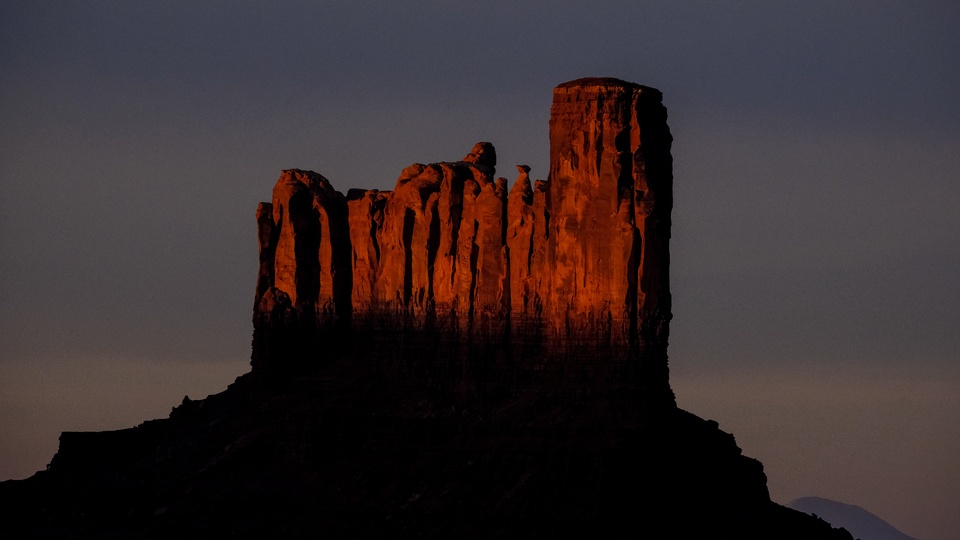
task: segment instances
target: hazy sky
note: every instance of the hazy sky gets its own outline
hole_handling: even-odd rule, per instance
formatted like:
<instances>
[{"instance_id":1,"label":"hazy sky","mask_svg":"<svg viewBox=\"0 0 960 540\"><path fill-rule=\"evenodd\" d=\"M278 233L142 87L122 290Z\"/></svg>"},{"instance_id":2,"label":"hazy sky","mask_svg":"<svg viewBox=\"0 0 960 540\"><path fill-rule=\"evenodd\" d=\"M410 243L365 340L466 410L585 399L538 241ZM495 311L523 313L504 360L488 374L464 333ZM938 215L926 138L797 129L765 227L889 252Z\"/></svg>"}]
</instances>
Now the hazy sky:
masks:
<instances>
[{"instance_id":1,"label":"hazy sky","mask_svg":"<svg viewBox=\"0 0 960 540\"><path fill-rule=\"evenodd\" d=\"M547 175L549 108L554 85L583 76L612 76L662 89L675 142L672 379L680 405L733 431L746 454L763 460L775 501L818 495L865 507L914 537L947 540L960 530L960 181L960 7L956 2L465 2L43 2L0 2L0 478L24 478L50 461L61 430L117 429L165 414L187 394L196 399L221 390L248 367L257 254L254 212L284 168L313 168L344 192L351 187L390 188L406 164L460 159L477 140L496 144L502 174L513 180L515 163L529 164L536 179Z\"/></svg>"}]
</instances>

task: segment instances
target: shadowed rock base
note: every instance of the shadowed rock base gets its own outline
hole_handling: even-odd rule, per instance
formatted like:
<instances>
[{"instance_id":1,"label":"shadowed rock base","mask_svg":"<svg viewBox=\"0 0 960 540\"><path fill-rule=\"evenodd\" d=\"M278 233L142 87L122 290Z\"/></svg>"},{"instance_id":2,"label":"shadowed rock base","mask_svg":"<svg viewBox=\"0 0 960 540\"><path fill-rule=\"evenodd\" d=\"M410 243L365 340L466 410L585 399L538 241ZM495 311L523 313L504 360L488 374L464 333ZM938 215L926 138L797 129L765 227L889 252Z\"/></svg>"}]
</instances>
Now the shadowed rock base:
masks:
<instances>
[{"instance_id":1,"label":"shadowed rock base","mask_svg":"<svg viewBox=\"0 0 960 540\"><path fill-rule=\"evenodd\" d=\"M742 455L733 438L715 425L678 409L640 416L635 394L602 397L541 381L521 385L520 391L475 384L483 375L447 377L455 383L440 385L396 377L381 368L396 358L342 358L307 375L269 382L252 373L244 376L221 394L179 406L167 420L155 421L118 433L66 434L50 468L27 480L0 483L0 532L6 538L544 538L637 536L655 538L851 538L812 517L770 502L761 463Z\"/></svg>"}]
</instances>

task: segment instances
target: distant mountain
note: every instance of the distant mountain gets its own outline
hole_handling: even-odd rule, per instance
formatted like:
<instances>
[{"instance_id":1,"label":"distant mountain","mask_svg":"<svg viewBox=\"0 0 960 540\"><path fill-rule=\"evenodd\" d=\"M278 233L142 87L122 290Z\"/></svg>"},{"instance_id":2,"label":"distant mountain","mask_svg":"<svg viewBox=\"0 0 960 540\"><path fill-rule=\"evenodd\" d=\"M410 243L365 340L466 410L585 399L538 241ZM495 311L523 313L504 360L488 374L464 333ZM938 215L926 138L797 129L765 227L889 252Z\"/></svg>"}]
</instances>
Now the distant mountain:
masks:
<instances>
[{"instance_id":1,"label":"distant mountain","mask_svg":"<svg viewBox=\"0 0 960 540\"><path fill-rule=\"evenodd\" d=\"M846 529L856 538L860 540L917 540L900 531L879 517L858 506L818 497L802 497L791 502L786 506L802 512L815 515L827 521L836 527L842 527Z\"/></svg>"}]
</instances>

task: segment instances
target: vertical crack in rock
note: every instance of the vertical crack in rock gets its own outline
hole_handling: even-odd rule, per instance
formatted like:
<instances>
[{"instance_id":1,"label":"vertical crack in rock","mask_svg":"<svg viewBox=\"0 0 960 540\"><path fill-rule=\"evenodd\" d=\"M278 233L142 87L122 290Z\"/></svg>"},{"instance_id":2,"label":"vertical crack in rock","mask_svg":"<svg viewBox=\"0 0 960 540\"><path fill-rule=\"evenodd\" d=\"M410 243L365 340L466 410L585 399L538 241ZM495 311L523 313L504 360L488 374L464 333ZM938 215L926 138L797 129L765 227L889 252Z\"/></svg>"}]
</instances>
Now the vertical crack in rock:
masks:
<instances>
[{"instance_id":1,"label":"vertical crack in rock","mask_svg":"<svg viewBox=\"0 0 960 540\"><path fill-rule=\"evenodd\" d=\"M404 306L409 307L411 298L413 293L413 251L412 244L416 219L415 213L408 208L404 213L403 236L402 235L404 259L403 282L403 291L402 300Z\"/></svg>"},{"instance_id":2,"label":"vertical crack in rock","mask_svg":"<svg viewBox=\"0 0 960 540\"><path fill-rule=\"evenodd\" d=\"M530 305L532 282L532 263L534 252L534 227L533 192L529 177L530 168L525 165L517 165L519 175L508 196L506 227L506 243L509 255L509 300L511 314L516 317L527 317Z\"/></svg>"},{"instance_id":3,"label":"vertical crack in rock","mask_svg":"<svg viewBox=\"0 0 960 540\"><path fill-rule=\"evenodd\" d=\"M434 297L434 280L436 259L440 244L440 214L438 209L436 199L431 206L427 246L427 261L428 283L427 294L431 301Z\"/></svg>"},{"instance_id":4,"label":"vertical crack in rock","mask_svg":"<svg viewBox=\"0 0 960 540\"><path fill-rule=\"evenodd\" d=\"M256 216L258 228L259 262L259 268L256 292L256 297L261 298L274 283L274 278L277 236L277 230L272 218L273 210L272 204L263 202L258 205Z\"/></svg>"},{"instance_id":5,"label":"vertical crack in rock","mask_svg":"<svg viewBox=\"0 0 960 540\"><path fill-rule=\"evenodd\" d=\"M454 303L456 298L457 256L459 228L461 224L464 172L453 164L442 162L441 166L443 173L438 204L439 230L439 242L437 248L438 253L434 263L434 300L437 305L448 306Z\"/></svg>"},{"instance_id":6,"label":"vertical crack in rock","mask_svg":"<svg viewBox=\"0 0 960 540\"><path fill-rule=\"evenodd\" d=\"M477 264L480 257L480 246L475 242L479 228L480 223L474 219L474 228L472 237L475 241L471 241L470 247L470 251L469 269L470 267L467 298L468 296L468 317L471 322L473 320L476 312L477 276Z\"/></svg>"}]
</instances>

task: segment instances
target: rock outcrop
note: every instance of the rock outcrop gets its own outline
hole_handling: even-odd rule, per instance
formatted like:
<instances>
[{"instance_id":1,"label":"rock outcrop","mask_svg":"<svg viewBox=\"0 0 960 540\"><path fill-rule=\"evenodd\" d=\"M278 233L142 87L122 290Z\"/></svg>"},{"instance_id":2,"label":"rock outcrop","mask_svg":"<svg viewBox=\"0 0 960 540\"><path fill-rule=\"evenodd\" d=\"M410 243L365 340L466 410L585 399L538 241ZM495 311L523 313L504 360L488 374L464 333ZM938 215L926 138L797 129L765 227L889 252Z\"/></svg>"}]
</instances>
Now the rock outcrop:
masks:
<instances>
[{"instance_id":1,"label":"rock outcrop","mask_svg":"<svg viewBox=\"0 0 960 540\"><path fill-rule=\"evenodd\" d=\"M580 79L556 87L551 114L549 179L531 184L528 166L520 165L512 188L495 173L497 155L492 144L480 141L461 161L411 165L402 172L392 192L352 190L344 197L319 173L284 170L274 189L272 203L261 203L258 212L261 266L255 305L255 369L310 364L350 345L349 340L391 326L431 333L440 341L478 335L495 342L539 341L554 355L571 356L569 344L586 343L607 347L613 360L634 361L641 367L645 386L669 401L666 353L670 316L669 249L672 190L671 137L658 90L613 79Z\"/></svg>"},{"instance_id":2,"label":"rock outcrop","mask_svg":"<svg viewBox=\"0 0 960 540\"><path fill-rule=\"evenodd\" d=\"M670 317L669 250L672 174L666 114L658 91L613 79L581 79L554 89L549 180L531 182L528 166L520 165L513 187L497 176L494 146L480 142L460 161L407 167L392 192L353 189L342 195L319 173L284 170L269 202L257 207L260 262L255 301L253 369L221 393L197 401L186 398L167 418L112 432L62 434L60 449L47 469L24 481L0 482L0 538L427 538L706 537L852 540L847 532L771 502L761 463L746 456L718 424L677 409L668 383L666 351Z\"/></svg>"}]
</instances>

